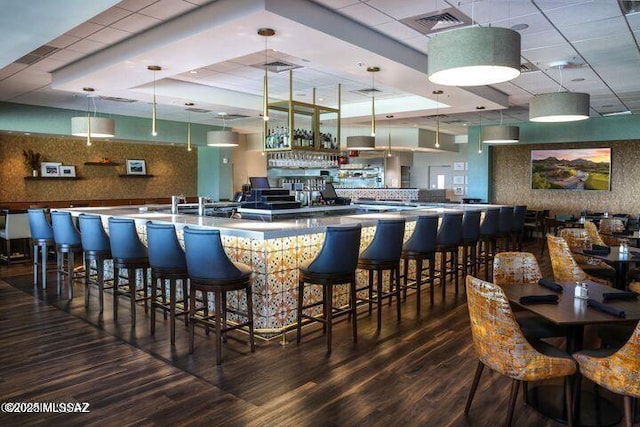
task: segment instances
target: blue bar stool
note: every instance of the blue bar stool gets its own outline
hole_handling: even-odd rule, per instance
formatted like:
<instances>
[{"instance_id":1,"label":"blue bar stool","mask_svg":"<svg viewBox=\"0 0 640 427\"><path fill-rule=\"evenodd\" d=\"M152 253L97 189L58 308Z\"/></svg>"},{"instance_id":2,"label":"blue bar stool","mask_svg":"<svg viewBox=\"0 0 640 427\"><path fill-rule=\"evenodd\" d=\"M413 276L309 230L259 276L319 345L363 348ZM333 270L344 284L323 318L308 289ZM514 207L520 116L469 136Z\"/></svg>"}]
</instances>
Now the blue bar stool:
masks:
<instances>
[{"instance_id":1,"label":"blue bar stool","mask_svg":"<svg viewBox=\"0 0 640 427\"><path fill-rule=\"evenodd\" d=\"M511 239L515 242L518 251L522 251L522 246L524 234L524 228L526 216L527 209L527 205L516 205L513 211L513 215L511 233Z\"/></svg>"},{"instance_id":2,"label":"blue bar stool","mask_svg":"<svg viewBox=\"0 0 640 427\"><path fill-rule=\"evenodd\" d=\"M497 208L492 208L485 211L483 220L480 227L480 232L478 258L478 268L482 262L484 263L485 273L485 280L489 281L489 264L492 263L496 250L496 240L498 231L498 227L500 210Z\"/></svg>"},{"instance_id":3,"label":"blue bar stool","mask_svg":"<svg viewBox=\"0 0 640 427\"><path fill-rule=\"evenodd\" d=\"M33 264L34 286L38 284L39 269L41 271L42 288L46 289L48 250L55 247L53 229L46 216L44 209L28 209L29 223L33 248Z\"/></svg>"},{"instance_id":4,"label":"blue bar stool","mask_svg":"<svg viewBox=\"0 0 640 427\"><path fill-rule=\"evenodd\" d=\"M78 218L82 248L84 252L85 274L85 307L89 307L90 285L98 286L100 313L102 313L104 308L104 289L113 289L113 285L105 287L104 272L104 262L112 259L110 244L110 240L104 229L102 222L101 217L96 215L82 214ZM95 262L95 270L92 266L91 262ZM90 275L92 271L95 271L95 276Z\"/></svg>"},{"instance_id":5,"label":"blue bar stool","mask_svg":"<svg viewBox=\"0 0 640 427\"><path fill-rule=\"evenodd\" d=\"M444 301L446 292L446 276L451 274L455 281L455 292L458 293L458 284L459 274L458 255L459 247L462 242L462 225L463 213L444 213L442 220L437 236L437 252L441 254L440 273L440 279L442 287L442 296Z\"/></svg>"},{"instance_id":6,"label":"blue bar stool","mask_svg":"<svg viewBox=\"0 0 640 427\"><path fill-rule=\"evenodd\" d=\"M222 245L219 230L197 229L184 227L184 238L187 268L190 280L189 322L190 328L189 352L193 354L194 346L194 335L195 323L201 323L208 327L213 319L216 335L216 364L220 366L222 359L222 336L231 330L248 327L250 351L254 352L255 348L254 339L252 294L251 283L252 271L250 267L244 264L231 261L227 256ZM246 322L233 325L227 325L226 293L245 289L247 307ZM196 295L198 291L204 296L209 293L214 293L215 312L212 317L205 314L202 318L196 315ZM206 305L203 311L207 312Z\"/></svg>"},{"instance_id":7,"label":"blue bar stool","mask_svg":"<svg viewBox=\"0 0 640 427\"><path fill-rule=\"evenodd\" d=\"M363 288L357 288L356 292L363 290L368 290L368 298L360 300L368 303L370 315L372 312L372 306L375 301L377 305L377 330L381 330L381 322L382 300L388 298L390 303L394 295L396 296L397 316L399 322L401 318L400 283L400 260L402 249L405 224L405 219L391 219L389 220L378 220L374 237L368 247L363 251L358 260L357 269L367 270L368 280L368 286ZM383 273L388 270L390 271L389 287L387 292L383 292ZM374 272L377 277L374 300Z\"/></svg>"},{"instance_id":8,"label":"blue bar stool","mask_svg":"<svg viewBox=\"0 0 640 427\"><path fill-rule=\"evenodd\" d=\"M429 273L427 283L430 283L430 304L434 305L434 288L436 249L436 243L439 217L434 215L432 216L418 216L414 231L410 238L404 245L402 249L401 257L404 261L404 295L406 300L407 288L412 288L416 290L417 313L420 313L421 303L421 286L423 283L422 277L424 269L423 264L425 260L428 262ZM416 276L414 285L408 284L408 269L410 260L416 261Z\"/></svg>"},{"instance_id":9,"label":"blue bar stool","mask_svg":"<svg viewBox=\"0 0 640 427\"><path fill-rule=\"evenodd\" d=\"M497 251L509 251L513 227L514 207L510 206L503 206L499 208L499 213L498 230L496 238L497 240ZM504 246L500 243L503 242Z\"/></svg>"},{"instance_id":10,"label":"blue bar stool","mask_svg":"<svg viewBox=\"0 0 640 427\"><path fill-rule=\"evenodd\" d=\"M73 282L76 277L74 269L75 265L75 254L82 252L81 238L69 212L56 212L51 213L52 224L55 242L57 265L57 273L58 293L62 294L62 287L65 282L69 290L69 298L73 299ZM62 279L66 277L66 281Z\"/></svg>"},{"instance_id":11,"label":"blue bar stool","mask_svg":"<svg viewBox=\"0 0 640 427\"><path fill-rule=\"evenodd\" d=\"M185 253L180 244L173 224L156 224L149 222L145 225L147 230L148 255L151 268L152 285L151 290L151 335L155 334L156 307L163 309L165 320L168 312L170 317L170 331L171 345L175 345L175 320L177 315L183 315L188 326L188 292L187 288L188 274ZM176 294L177 279L182 282L182 299L178 301ZM168 299L165 285L165 281L169 281L169 292ZM182 304L182 309L178 311L177 306L178 302ZM157 295L160 290L160 296Z\"/></svg>"},{"instance_id":12,"label":"blue bar stool","mask_svg":"<svg viewBox=\"0 0 640 427\"><path fill-rule=\"evenodd\" d=\"M357 266L361 232L361 224L346 226L333 226L327 227L324 243L316 258L299 266L299 279L297 309L297 344L301 341L302 318L323 323L323 332L326 333L327 354L331 353L333 316L349 314L352 324L353 342L357 342L356 284L355 271ZM349 308L342 310L333 309L333 285L349 283L350 289ZM323 297L322 301L304 304L304 287L306 283L323 286ZM304 314L303 310L323 305L323 317L319 318Z\"/></svg>"},{"instance_id":13,"label":"blue bar stool","mask_svg":"<svg viewBox=\"0 0 640 427\"><path fill-rule=\"evenodd\" d=\"M137 233L134 220L109 217L108 221L111 251L113 259L114 276L113 301L113 317L117 322L118 308L118 298L120 294L130 297L131 309L131 327L135 329L136 321L136 302L140 301L144 302L145 314L148 310L147 271L149 264L147 249L141 242ZM120 284L120 269L127 269L127 283ZM138 289L137 278L136 274L138 269L142 270L143 281L140 285L143 289ZM137 291L142 291L143 295L139 296Z\"/></svg>"},{"instance_id":14,"label":"blue bar stool","mask_svg":"<svg viewBox=\"0 0 640 427\"><path fill-rule=\"evenodd\" d=\"M470 269L472 275L476 276L477 272L477 248L480 236L481 211L477 210L478 211L465 211L463 216L462 227L462 266L463 280L466 280L466 277Z\"/></svg>"}]
</instances>

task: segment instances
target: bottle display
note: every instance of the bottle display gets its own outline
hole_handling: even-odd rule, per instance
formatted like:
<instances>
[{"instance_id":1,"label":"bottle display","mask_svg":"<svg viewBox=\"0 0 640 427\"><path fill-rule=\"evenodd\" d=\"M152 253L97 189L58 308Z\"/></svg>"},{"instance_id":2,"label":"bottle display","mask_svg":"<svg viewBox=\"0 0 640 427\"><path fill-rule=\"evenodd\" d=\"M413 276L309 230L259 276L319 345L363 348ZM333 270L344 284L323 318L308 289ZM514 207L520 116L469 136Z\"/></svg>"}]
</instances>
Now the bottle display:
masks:
<instances>
[{"instance_id":1,"label":"bottle display","mask_svg":"<svg viewBox=\"0 0 640 427\"><path fill-rule=\"evenodd\" d=\"M303 152L288 151L284 152L272 153L268 154L268 161L267 166L270 168L337 168L339 165L339 156L337 155L323 153Z\"/></svg>"}]
</instances>

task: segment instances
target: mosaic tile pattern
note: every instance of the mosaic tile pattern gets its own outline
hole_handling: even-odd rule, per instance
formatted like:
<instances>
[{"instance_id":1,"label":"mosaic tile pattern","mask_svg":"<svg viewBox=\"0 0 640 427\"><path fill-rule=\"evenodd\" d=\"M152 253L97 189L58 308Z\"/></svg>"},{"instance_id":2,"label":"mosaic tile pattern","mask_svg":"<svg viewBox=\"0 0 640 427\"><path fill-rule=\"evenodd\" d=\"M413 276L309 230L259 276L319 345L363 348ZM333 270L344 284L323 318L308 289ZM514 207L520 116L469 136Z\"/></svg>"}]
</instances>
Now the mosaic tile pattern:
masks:
<instances>
[{"instance_id":1,"label":"mosaic tile pattern","mask_svg":"<svg viewBox=\"0 0 640 427\"><path fill-rule=\"evenodd\" d=\"M368 189L363 188L359 189L336 189L336 193L341 197L351 198L352 200L356 200L360 198L369 198L377 200L397 200L405 202L409 202L413 200L418 200L418 189L404 189L392 188L386 189L382 188L374 189Z\"/></svg>"},{"instance_id":2,"label":"mosaic tile pattern","mask_svg":"<svg viewBox=\"0 0 640 427\"><path fill-rule=\"evenodd\" d=\"M499 286L520 283L535 284L542 278L542 274L535 257L532 253L526 252L502 252L495 255L493 267L493 282Z\"/></svg>"}]
</instances>

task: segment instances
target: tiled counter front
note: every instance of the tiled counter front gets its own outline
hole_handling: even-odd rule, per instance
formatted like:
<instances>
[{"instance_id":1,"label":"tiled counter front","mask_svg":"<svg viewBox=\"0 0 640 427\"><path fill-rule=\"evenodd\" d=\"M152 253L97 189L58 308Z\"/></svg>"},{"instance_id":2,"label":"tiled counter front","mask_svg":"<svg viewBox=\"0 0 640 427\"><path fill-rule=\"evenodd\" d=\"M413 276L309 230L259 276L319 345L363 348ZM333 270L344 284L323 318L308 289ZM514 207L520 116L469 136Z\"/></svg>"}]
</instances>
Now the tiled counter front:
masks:
<instances>
[{"instance_id":1,"label":"tiled counter front","mask_svg":"<svg viewBox=\"0 0 640 427\"><path fill-rule=\"evenodd\" d=\"M336 193L341 197L349 198L355 201L361 198L365 198L379 200L396 200L404 202L410 202L418 199L418 189L407 189L391 188L387 189L381 188L363 188L357 189L337 188Z\"/></svg>"}]
</instances>

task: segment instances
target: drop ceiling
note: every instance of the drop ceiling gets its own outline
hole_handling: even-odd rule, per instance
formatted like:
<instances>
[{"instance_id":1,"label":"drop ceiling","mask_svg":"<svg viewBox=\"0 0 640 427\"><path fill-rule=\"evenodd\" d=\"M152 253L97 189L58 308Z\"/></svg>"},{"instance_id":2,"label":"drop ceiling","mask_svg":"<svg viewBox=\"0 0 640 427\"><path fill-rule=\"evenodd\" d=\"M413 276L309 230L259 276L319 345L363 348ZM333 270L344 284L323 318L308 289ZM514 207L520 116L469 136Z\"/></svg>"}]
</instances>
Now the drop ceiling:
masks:
<instances>
[{"instance_id":1,"label":"drop ceiling","mask_svg":"<svg viewBox=\"0 0 640 427\"><path fill-rule=\"evenodd\" d=\"M375 87L378 120L393 114L391 125L434 129L436 112L441 115L441 131L465 135L467 125L527 121L529 98L538 93L566 90L591 93L591 116L623 112L640 113L640 48L640 13L624 14L617 0L314 0L182 0L68 1L61 3L40 0L36 3L14 1L4 7L2 32L5 52L0 57L0 101L84 111L88 106L82 87L93 87L96 91L95 107L99 113L150 117L155 74L145 69L149 65L160 65L155 84L159 119L182 121L222 125L220 112L237 118L226 122L239 132L259 131L264 63L279 61L293 65L294 99L312 102L329 106L337 105L339 83L346 124L367 124L371 97L362 91ZM487 87L461 88L435 86L428 81L426 69L429 41L439 33L418 31L411 22L444 12L477 24L518 29L522 37L523 74L511 81ZM271 101L289 98L288 72L269 72ZM273 27L277 34L266 41L256 33L259 27ZM367 66L379 66L382 70L372 79ZM200 112L187 112L185 102L193 102ZM443 90L438 108L433 91L437 89ZM485 106L480 119L476 106Z\"/></svg>"}]
</instances>

